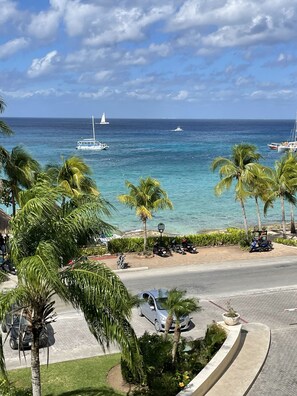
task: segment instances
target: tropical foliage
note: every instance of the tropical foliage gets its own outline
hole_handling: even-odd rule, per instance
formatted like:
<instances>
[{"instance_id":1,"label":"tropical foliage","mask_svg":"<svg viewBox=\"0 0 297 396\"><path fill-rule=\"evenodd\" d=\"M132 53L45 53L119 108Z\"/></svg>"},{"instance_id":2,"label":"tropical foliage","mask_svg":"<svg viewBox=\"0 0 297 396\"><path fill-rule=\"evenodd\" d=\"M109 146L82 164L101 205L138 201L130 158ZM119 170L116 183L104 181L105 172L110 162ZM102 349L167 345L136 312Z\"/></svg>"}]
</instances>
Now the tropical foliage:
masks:
<instances>
[{"instance_id":1,"label":"tropical foliage","mask_svg":"<svg viewBox=\"0 0 297 396\"><path fill-rule=\"evenodd\" d=\"M4 135L9 136L13 134L13 132L9 126L2 120L0 120L0 133ZM2 98L0 96L0 113L3 113L5 109L6 105L6 104Z\"/></svg>"},{"instance_id":2,"label":"tropical foliage","mask_svg":"<svg viewBox=\"0 0 297 396\"><path fill-rule=\"evenodd\" d=\"M172 358L173 363L176 358L177 348L180 340L181 334L181 329L180 324L183 317L191 313L196 312L200 310L199 301L195 298L185 298L186 292L185 290L179 290L176 288L172 288L174 289L169 290L167 298L163 303L165 309L167 310L168 314L165 325L164 337L167 338L170 329L174 320L174 334L173 339Z\"/></svg>"},{"instance_id":3,"label":"tropical foliage","mask_svg":"<svg viewBox=\"0 0 297 396\"><path fill-rule=\"evenodd\" d=\"M14 147L11 152L7 151L4 147L0 146L0 161L4 175L2 182L3 191L2 196L3 203L12 206L13 217L15 215L19 197L19 192L24 188L30 188L34 183L36 176L40 169L39 163L21 146Z\"/></svg>"},{"instance_id":4,"label":"tropical foliage","mask_svg":"<svg viewBox=\"0 0 297 396\"><path fill-rule=\"evenodd\" d=\"M215 158L212 163L212 170L214 171L219 168L220 182L215 187L215 191L216 195L221 195L224 190L229 190L234 180L235 182L235 199L239 201L242 211L246 235L248 235L248 227L245 206L245 201L250 194L248 190L248 187L252 182L259 168L258 162L262 156L257 151L256 146L250 144L242 143L232 147L231 158L221 157Z\"/></svg>"},{"instance_id":5,"label":"tropical foliage","mask_svg":"<svg viewBox=\"0 0 297 396\"><path fill-rule=\"evenodd\" d=\"M93 335L104 348L109 346L110 342L118 342L122 350L123 357L131 368L141 371L141 363L136 336L130 325L131 308L134 301L121 281L114 273L103 265L84 260L78 261L73 267L65 266L69 259L77 254L77 241L83 236L92 235L106 225L101 219L102 213L106 213L105 203L100 197L91 195L81 195L64 202L63 198L65 191L63 186L53 186L45 177L39 177L31 189L19 192L19 208L10 224L13 237L11 243L11 257L17 268L18 283L16 288L0 295L0 318L4 317L14 304L22 308L29 322L33 336L31 352L32 390L33 396L41 395L40 363L39 358L39 336L42 330L47 328L55 318L55 295L75 308L82 311Z\"/></svg>"},{"instance_id":6,"label":"tropical foliage","mask_svg":"<svg viewBox=\"0 0 297 396\"><path fill-rule=\"evenodd\" d=\"M129 191L129 194L123 194L118 196L119 201L136 211L136 215L140 218L143 224L144 230L144 242L143 251L146 252L147 236L147 221L153 217L153 213L161 209L167 209L165 208L173 209L173 205L167 195L166 191L162 189L159 181L150 177L144 178L146 179L141 178L138 186L131 183L132 182L126 181L125 184Z\"/></svg>"}]
</instances>

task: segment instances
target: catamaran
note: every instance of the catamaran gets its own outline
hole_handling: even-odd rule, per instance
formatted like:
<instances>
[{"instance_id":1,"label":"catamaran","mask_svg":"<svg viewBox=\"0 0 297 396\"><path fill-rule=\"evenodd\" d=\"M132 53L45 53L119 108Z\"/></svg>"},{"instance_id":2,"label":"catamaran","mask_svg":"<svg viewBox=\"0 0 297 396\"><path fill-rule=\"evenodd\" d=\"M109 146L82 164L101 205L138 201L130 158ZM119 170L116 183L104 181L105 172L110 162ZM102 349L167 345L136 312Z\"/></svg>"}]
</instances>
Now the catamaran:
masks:
<instances>
[{"instance_id":1,"label":"catamaran","mask_svg":"<svg viewBox=\"0 0 297 396\"><path fill-rule=\"evenodd\" d=\"M105 125L110 124L108 123L110 122L106 121L105 113L103 113L101 119L100 123L101 125Z\"/></svg>"},{"instance_id":2,"label":"catamaran","mask_svg":"<svg viewBox=\"0 0 297 396\"><path fill-rule=\"evenodd\" d=\"M77 146L76 149L79 150L97 150L95 151L105 150L109 148L110 147L106 144L96 140L95 131L94 120L94 116L92 116L92 124L93 138L87 139L83 139L77 142Z\"/></svg>"},{"instance_id":3,"label":"catamaran","mask_svg":"<svg viewBox=\"0 0 297 396\"><path fill-rule=\"evenodd\" d=\"M289 141L285 141L280 143L272 143L268 144L268 147L273 150L277 150L280 153L287 152L285 151L297 152L297 113L294 127L291 132L291 136Z\"/></svg>"}]
</instances>

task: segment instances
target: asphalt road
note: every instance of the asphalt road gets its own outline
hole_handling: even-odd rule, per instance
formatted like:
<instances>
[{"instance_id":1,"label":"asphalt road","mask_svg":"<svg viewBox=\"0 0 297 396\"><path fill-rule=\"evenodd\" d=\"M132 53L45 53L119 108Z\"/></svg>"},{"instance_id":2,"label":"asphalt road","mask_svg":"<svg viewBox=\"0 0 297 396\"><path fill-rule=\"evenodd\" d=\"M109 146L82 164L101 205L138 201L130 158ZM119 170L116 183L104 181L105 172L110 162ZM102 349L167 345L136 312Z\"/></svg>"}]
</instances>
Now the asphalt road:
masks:
<instances>
[{"instance_id":1,"label":"asphalt road","mask_svg":"<svg viewBox=\"0 0 297 396\"><path fill-rule=\"evenodd\" d=\"M192 266L177 268L168 268L135 272L131 273L121 273L120 277L130 291L135 294L142 290L146 290L154 288L171 288L176 287L187 290L188 294L203 298L210 298L218 296L227 296L257 292L263 290L267 290L283 288L297 287L297 263L296 256L274 259L273 261L269 259L258 262L251 261L243 263L236 262L232 263L228 262L228 267L222 268L222 265L218 266Z\"/></svg>"},{"instance_id":2,"label":"asphalt road","mask_svg":"<svg viewBox=\"0 0 297 396\"><path fill-rule=\"evenodd\" d=\"M285 312L286 308L297 307L297 265L296 256L263 260L256 262L230 262L223 266L214 264L197 267L193 266L129 272L121 272L120 277L131 292L137 293L141 290L164 287L169 288L175 287L187 289L189 295L199 297L202 311L193 315L193 325L190 331L183 332L183 336L199 337L203 335L207 325L214 320L219 321L229 298L235 309L239 311L243 320L250 323L255 322L264 323L270 327L272 336L271 348L261 373L250 391L248 396L297 396L297 383L295 379L297 368L296 352L297 312ZM57 301L58 320L52 324L51 331L50 362L69 360L102 354L102 350L89 331L82 314L72 308ZM29 353L26 352L27 361L22 357L20 362L18 351L12 351L6 342L4 349L7 366L10 369L30 365ZM135 308L131 322L137 334L141 335L146 330L153 332L155 328L144 318L140 318ZM41 352L41 363L46 364L47 355L44 348ZM118 351L117 346L112 346L111 351Z\"/></svg>"}]
</instances>

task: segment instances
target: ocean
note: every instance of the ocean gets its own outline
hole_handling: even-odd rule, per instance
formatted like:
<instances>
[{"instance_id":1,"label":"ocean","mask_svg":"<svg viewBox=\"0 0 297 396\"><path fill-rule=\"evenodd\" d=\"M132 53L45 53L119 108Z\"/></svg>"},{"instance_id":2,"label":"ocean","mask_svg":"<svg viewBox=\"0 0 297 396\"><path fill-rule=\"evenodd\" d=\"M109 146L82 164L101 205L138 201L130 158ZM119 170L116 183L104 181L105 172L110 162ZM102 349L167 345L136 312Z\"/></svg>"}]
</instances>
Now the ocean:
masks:
<instances>
[{"instance_id":1,"label":"ocean","mask_svg":"<svg viewBox=\"0 0 297 396\"><path fill-rule=\"evenodd\" d=\"M175 210L165 210L155 213L153 219L148 222L148 229L156 230L159 222L165 223L165 232L176 234L189 234L215 229L224 229L231 226L242 227L242 215L240 206L234 199L233 189L219 197L214 196L214 187L219 180L218 172L213 173L210 168L213 159L218 156L230 156L232 145L244 142L256 145L263 158L262 163L268 166L274 166L274 162L280 158L280 154L267 148L268 143L287 140L294 125L294 120L208 120L136 119L109 119L110 125L95 125L97 139L109 145L109 150L96 152L81 152L76 150L76 143L80 138L92 138L91 119L31 118L3 118L16 133L11 137L0 137L2 145L9 150L18 145L23 145L29 153L42 164L60 162L64 159L74 155L80 155L91 168L98 187L103 197L109 201L115 208L112 212L112 216L108 221L122 231L141 229L142 225L133 211L117 201L117 195L128 192L125 186L125 179L137 185L140 177L150 176L159 180L173 203ZM277 201L263 221L264 224L280 223L280 206ZM247 213L249 226L256 226L256 216L254 202L250 200L247 204ZM183 132L172 131L178 126L182 126ZM100 121L99 116L95 123Z\"/></svg>"}]
</instances>

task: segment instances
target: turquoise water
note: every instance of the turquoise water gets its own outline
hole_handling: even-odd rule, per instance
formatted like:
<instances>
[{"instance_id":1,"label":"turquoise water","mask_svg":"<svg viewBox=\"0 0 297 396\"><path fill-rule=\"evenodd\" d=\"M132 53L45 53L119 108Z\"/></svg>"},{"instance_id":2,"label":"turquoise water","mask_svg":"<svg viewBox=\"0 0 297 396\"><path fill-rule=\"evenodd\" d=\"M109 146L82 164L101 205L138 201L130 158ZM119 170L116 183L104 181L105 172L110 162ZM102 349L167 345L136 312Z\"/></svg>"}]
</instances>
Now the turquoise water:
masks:
<instances>
[{"instance_id":1,"label":"turquoise water","mask_svg":"<svg viewBox=\"0 0 297 396\"><path fill-rule=\"evenodd\" d=\"M8 118L4 120L15 130L15 136L7 138L1 137L1 144L9 149L21 143L41 164L57 162L72 155L81 155L92 169L94 178L103 196L115 206L110 223L118 227L123 231L141 228L141 224L133 211L118 202L117 195L127 192L124 183L126 179L137 184L139 177L151 176L158 179L174 205L174 210L157 212L148 225L150 229L156 229L159 222L165 223L166 231L174 233L194 233L210 229L223 229L230 226L242 226L242 216L239 204L235 202L232 190L218 198L214 194L214 186L219 181L218 174L210 172L211 161L218 156L229 156L233 144L244 142L255 144L263 156L263 163L272 167L275 160L279 158L279 154L268 149L267 144L288 139L295 120L147 120L111 119L109 125L102 126L96 125L97 139L110 145L108 151L80 153L75 150L77 139L91 137L91 119ZM270 211L265 224L280 222L280 206L276 202L274 210ZM254 206L251 202L247 208L249 226L257 224ZM172 132L179 125L183 128L183 132Z\"/></svg>"}]
</instances>

